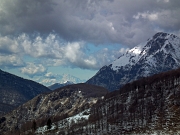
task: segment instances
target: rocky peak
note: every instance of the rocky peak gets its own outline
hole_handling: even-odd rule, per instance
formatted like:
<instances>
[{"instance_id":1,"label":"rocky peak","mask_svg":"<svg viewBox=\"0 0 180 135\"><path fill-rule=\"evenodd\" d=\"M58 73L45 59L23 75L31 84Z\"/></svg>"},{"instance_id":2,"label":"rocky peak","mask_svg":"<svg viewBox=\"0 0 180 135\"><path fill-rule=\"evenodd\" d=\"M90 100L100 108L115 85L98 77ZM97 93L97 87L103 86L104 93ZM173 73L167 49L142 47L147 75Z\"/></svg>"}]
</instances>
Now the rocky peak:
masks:
<instances>
[{"instance_id":1,"label":"rocky peak","mask_svg":"<svg viewBox=\"0 0 180 135\"><path fill-rule=\"evenodd\" d=\"M180 65L180 38L173 34L163 33L164 32L160 32L156 34L146 42L139 45L129 50L124 54L114 61L108 66L103 66L97 74L87 81L87 83L103 86L112 91L119 88L123 85L134 80L136 80L142 77L150 76L151 75L170 70L178 68Z\"/></svg>"}]
</instances>

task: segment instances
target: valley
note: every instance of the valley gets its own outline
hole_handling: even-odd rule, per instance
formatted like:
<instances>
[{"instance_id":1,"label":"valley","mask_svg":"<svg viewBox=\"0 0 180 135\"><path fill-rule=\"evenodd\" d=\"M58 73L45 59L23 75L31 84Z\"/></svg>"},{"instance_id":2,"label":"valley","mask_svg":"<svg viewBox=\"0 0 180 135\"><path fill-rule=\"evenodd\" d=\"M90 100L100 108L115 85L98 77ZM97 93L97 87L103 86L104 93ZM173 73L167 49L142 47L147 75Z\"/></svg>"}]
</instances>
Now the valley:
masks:
<instances>
[{"instance_id":1,"label":"valley","mask_svg":"<svg viewBox=\"0 0 180 135\"><path fill-rule=\"evenodd\" d=\"M85 83L74 84L71 82L67 82L63 84L57 83L51 86L51 90L44 86L32 81L24 79L0 70L1 79L0 84L1 99L0 106L1 111L0 124L0 134L5 135L30 135L34 134L39 135L43 134L48 135L113 135L157 135L179 135L180 133L180 76L180 38L172 34L158 32L144 44L142 44L131 49L110 64L104 66L91 78Z\"/></svg>"}]
</instances>

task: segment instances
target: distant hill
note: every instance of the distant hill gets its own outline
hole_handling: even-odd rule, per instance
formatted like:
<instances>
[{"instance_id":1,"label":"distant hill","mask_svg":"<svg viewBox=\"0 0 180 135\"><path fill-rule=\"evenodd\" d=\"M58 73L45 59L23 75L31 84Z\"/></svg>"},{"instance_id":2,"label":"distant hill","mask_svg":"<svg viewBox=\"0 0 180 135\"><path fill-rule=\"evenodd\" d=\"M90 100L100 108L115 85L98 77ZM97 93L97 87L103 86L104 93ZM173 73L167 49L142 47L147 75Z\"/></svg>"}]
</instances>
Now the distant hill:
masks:
<instances>
[{"instance_id":1,"label":"distant hill","mask_svg":"<svg viewBox=\"0 0 180 135\"><path fill-rule=\"evenodd\" d=\"M39 94L42 93L49 92L50 90L46 87L40 84L30 80L24 79L15 75L0 70L0 114L2 114L8 112L13 109L33 98Z\"/></svg>"},{"instance_id":2,"label":"distant hill","mask_svg":"<svg viewBox=\"0 0 180 135\"><path fill-rule=\"evenodd\" d=\"M117 90L118 89L127 83L140 79L140 78L149 76L174 69L176 69L180 67L180 38L173 34L163 33L164 32L161 32L157 33L151 38L144 43L141 44L131 49L122 55L117 59L110 64L103 67L90 79L85 83L92 84L102 86L106 88L111 91Z\"/></svg>"},{"instance_id":3,"label":"distant hill","mask_svg":"<svg viewBox=\"0 0 180 135\"><path fill-rule=\"evenodd\" d=\"M50 93L46 94L41 94L32 99L3 117L4 118L6 119L4 125L7 125L5 126L0 126L0 134L3 132L13 130L15 129L12 127L18 127L17 129L21 128L25 131L27 129L23 129L25 125L31 127L31 124L27 123L28 121L37 120L37 126L43 124L47 123L46 122L42 122L49 118L52 118L57 121L59 119L66 118L73 115L77 114L85 109L89 109L92 105L96 103L97 100L108 93L108 90L102 87L88 84L82 84L84 83L79 84L69 85L55 90ZM12 121L9 124L8 121Z\"/></svg>"},{"instance_id":4,"label":"distant hill","mask_svg":"<svg viewBox=\"0 0 180 135\"><path fill-rule=\"evenodd\" d=\"M65 86L75 84L73 82L67 81L63 83L56 83L48 87L49 89L54 90Z\"/></svg>"}]
</instances>

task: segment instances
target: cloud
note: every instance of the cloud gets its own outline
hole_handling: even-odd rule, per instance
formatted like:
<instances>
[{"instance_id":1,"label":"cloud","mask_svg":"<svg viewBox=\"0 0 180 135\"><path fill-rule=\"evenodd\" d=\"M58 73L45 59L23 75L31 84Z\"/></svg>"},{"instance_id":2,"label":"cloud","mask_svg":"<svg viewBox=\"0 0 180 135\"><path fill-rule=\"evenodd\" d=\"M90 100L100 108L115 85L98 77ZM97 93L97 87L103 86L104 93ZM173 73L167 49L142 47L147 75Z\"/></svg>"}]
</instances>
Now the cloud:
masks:
<instances>
[{"instance_id":1,"label":"cloud","mask_svg":"<svg viewBox=\"0 0 180 135\"><path fill-rule=\"evenodd\" d=\"M168 1L170 0L158 0L154 1L150 0L146 1L142 0L134 0L136 1L128 0L86 0L88 1L80 0L68 0L64 1L52 0L48 0L44 1L40 0L28 0L25 2L22 0L0 0L1 3L0 8L0 31L3 36L8 35L15 35L23 33L31 33L38 32L42 34L48 34L53 31L55 31L62 38L67 41L72 42L77 42L81 41L95 43L95 44L114 43L118 43L130 46L131 47L136 45L147 39L157 32L158 29L165 31L177 32L180 27L180 19L179 15L180 9L180 1L178 0Z\"/></svg>"},{"instance_id":2,"label":"cloud","mask_svg":"<svg viewBox=\"0 0 180 135\"><path fill-rule=\"evenodd\" d=\"M122 54L117 50L111 50L107 48L105 48L97 52L96 51L90 54L88 54L88 49L85 42L66 42L60 39L58 35L54 33L50 33L49 35L45 36L44 37L39 34L34 35L30 37L29 35L23 33L17 37L5 36L1 36L0 39L0 52L8 57L12 57L12 55L18 57L18 58L13 60L17 60L17 65L23 65L20 63L26 63L26 58L23 57L27 56L25 57L30 57L33 59L37 59L35 63L39 63L47 66L69 66L74 68L77 67L84 69L91 69L96 70L105 65L109 63L113 60L119 55ZM35 65L27 63L27 67L23 68L22 72L25 74L31 75L35 75L37 71L31 71ZM10 60L8 62L13 64L9 64L9 66L11 66L15 65L14 61ZM0 62L2 64L5 62L1 61ZM30 68L30 72L29 69L27 72L27 68Z\"/></svg>"},{"instance_id":3,"label":"cloud","mask_svg":"<svg viewBox=\"0 0 180 135\"><path fill-rule=\"evenodd\" d=\"M144 19L150 21L152 24L157 26L166 31L175 31L177 32L180 27L180 17L176 15L178 15L180 11L180 9L168 9L166 10L164 9L159 11L153 12L142 12L137 14L132 17L136 19L137 20L139 20Z\"/></svg>"},{"instance_id":4,"label":"cloud","mask_svg":"<svg viewBox=\"0 0 180 135\"><path fill-rule=\"evenodd\" d=\"M21 58L20 59L18 55L8 55L8 56L0 54L0 66L3 68L13 68L11 67L16 68L23 67L25 64Z\"/></svg>"},{"instance_id":5,"label":"cloud","mask_svg":"<svg viewBox=\"0 0 180 135\"><path fill-rule=\"evenodd\" d=\"M49 72L44 75L46 78L52 79L55 79L56 78L56 74L55 76L52 72Z\"/></svg>"},{"instance_id":6,"label":"cloud","mask_svg":"<svg viewBox=\"0 0 180 135\"><path fill-rule=\"evenodd\" d=\"M138 14L133 16L133 18L137 19L144 18L142 19L147 19L151 21L159 20L158 19L158 13L151 13L145 12L147 13L138 13Z\"/></svg>"},{"instance_id":7,"label":"cloud","mask_svg":"<svg viewBox=\"0 0 180 135\"><path fill-rule=\"evenodd\" d=\"M20 70L22 73L27 75L32 78L32 77L36 76L40 76L46 73L47 71L47 69L41 64L28 63L25 67L21 68Z\"/></svg>"},{"instance_id":8,"label":"cloud","mask_svg":"<svg viewBox=\"0 0 180 135\"><path fill-rule=\"evenodd\" d=\"M73 68L78 67L78 68L96 70L108 64L118 57L128 48L130 48L148 39L159 30L167 32L171 32L180 35L180 15L179 17L180 9L180 0L154 0L156 1L148 0L147 1L141 0L125 0L76 0L72 1L72 0L61 1L55 0L28 0L25 2L22 0L0 0L0 55L1 58L0 63L1 67L14 68L12 67L26 66L21 71L25 74L34 76L39 74L45 74L49 66L69 66ZM105 45L102 50L99 50L92 53L88 53L87 44L101 45L99 46ZM126 46L120 50L116 49L116 51L105 46L110 45L119 44ZM36 65L39 69L41 64L45 67L45 71L38 70L33 72L32 67ZM26 61L27 56L36 61ZM31 70L27 70L29 66ZM31 62L32 64L26 63Z\"/></svg>"},{"instance_id":9,"label":"cloud","mask_svg":"<svg viewBox=\"0 0 180 135\"><path fill-rule=\"evenodd\" d=\"M38 80L36 80L41 82L39 83L46 85L44 86L49 86L54 84L59 82L57 81L59 80L47 78L45 79L40 80L42 81Z\"/></svg>"},{"instance_id":10,"label":"cloud","mask_svg":"<svg viewBox=\"0 0 180 135\"><path fill-rule=\"evenodd\" d=\"M10 38L7 36L0 36L0 53L3 54L8 54L6 55L14 53L13 54L19 53L21 49L20 48L19 44L18 44L17 40Z\"/></svg>"}]
</instances>

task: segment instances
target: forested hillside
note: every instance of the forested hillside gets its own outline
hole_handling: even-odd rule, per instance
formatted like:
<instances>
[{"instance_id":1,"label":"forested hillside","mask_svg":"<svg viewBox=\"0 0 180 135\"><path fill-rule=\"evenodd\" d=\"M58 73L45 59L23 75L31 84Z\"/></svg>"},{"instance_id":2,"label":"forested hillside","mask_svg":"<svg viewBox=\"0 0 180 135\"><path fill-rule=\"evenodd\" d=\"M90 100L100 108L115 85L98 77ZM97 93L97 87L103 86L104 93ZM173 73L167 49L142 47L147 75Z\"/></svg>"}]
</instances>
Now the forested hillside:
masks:
<instances>
[{"instance_id":1,"label":"forested hillside","mask_svg":"<svg viewBox=\"0 0 180 135\"><path fill-rule=\"evenodd\" d=\"M180 69L158 74L151 77L143 78L140 80L127 84L119 90L107 94L105 98L100 100L91 108L89 118L74 122L69 121L65 119L58 122L59 125L56 130L51 130L51 133L58 134L78 135L81 134L85 135L89 134L98 135L96 134L102 135L106 134L117 135L119 134L124 135L130 134L133 135L137 134L138 135L143 134L141 135L154 134L169 135L171 134L176 135L180 134L180 95ZM65 126L59 126L63 124ZM39 131L35 133L40 133Z\"/></svg>"},{"instance_id":2,"label":"forested hillside","mask_svg":"<svg viewBox=\"0 0 180 135\"><path fill-rule=\"evenodd\" d=\"M88 132L91 132L103 134L142 134L154 133L169 134L180 134L180 117L179 119L180 111L180 69L172 71L168 72L141 79L132 83L127 84L122 88L118 91L113 92L107 96L104 100L100 101L92 108L91 113L89 120L90 125L94 127Z\"/></svg>"},{"instance_id":3,"label":"forested hillside","mask_svg":"<svg viewBox=\"0 0 180 135\"><path fill-rule=\"evenodd\" d=\"M14 109L31 99L38 95L39 94L43 93L50 92L50 89L36 82L22 78L4 71L0 70L0 115L9 112Z\"/></svg>"}]
</instances>

